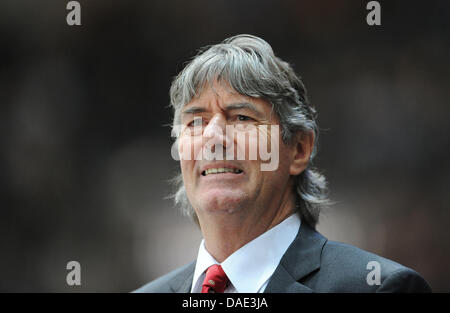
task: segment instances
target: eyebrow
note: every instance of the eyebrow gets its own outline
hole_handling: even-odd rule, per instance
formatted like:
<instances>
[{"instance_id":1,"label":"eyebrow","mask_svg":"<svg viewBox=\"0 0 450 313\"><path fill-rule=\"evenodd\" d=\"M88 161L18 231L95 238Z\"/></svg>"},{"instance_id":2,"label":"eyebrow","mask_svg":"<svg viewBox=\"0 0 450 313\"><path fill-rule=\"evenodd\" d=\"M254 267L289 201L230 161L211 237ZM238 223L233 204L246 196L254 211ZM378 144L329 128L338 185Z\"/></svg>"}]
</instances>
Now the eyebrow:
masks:
<instances>
[{"instance_id":1,"label":"eyebrow","mask_svg":"<svg viewBox=\"0 0 450 313\"><path fill-rule=\"evenodd\" d=\"M192 107L185 109L182 113L182 115L188 114L192 114L201 113L207 111L203 108L201 107L197 107L193 106Z\"/></svg>"},{"instance_id":2,"label":"eyebrow","mask_svg":"<svg viewBox=\"0 0 450 313\"><path fill-rule=\"evenodd\" d=\"M260 112L253 104L246 102L240 102L236 103L233 103L225 105L225 109L226 111L230 111L242 109L246 109L251 111L255 113L259 118L263 117L263 113ZM206 111L206 109L202 107L197 107L193 106L186 109L182 112L182 115L188 114L192 114L201 113Z\"/></svg>"}]
</instances>

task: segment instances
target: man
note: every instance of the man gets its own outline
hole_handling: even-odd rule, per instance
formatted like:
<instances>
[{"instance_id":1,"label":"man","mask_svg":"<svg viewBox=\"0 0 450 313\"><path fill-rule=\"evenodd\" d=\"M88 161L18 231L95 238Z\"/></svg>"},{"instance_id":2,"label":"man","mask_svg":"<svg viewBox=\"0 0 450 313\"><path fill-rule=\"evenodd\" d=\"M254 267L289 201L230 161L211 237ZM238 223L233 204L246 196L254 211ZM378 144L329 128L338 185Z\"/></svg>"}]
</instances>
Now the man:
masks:
<instances>
[{"instance_id":1,"label":"man","mask_svg":"<svg viewBox=\"0 0 450 313\"><path fill-rule=\"evenodd\" d=\"M275 56L270 45L260 38L249 35L237 35L200 52L175 79L171 87L171 103L174 109L174 133L180 159L181 174L178 179L179 187L174 200L198 223L204 238L199 249L197 260L162 277L140 288L136 292L237 292L241 293L280 292L430 292L430 288L423 278L414 271L399 264L349 245L330 241L315 230L321 207L328 204L325 178L310 165L316 152L318 132L315 109L308 103L305 87L290 65Z\"/></svg>"}]
</instances>

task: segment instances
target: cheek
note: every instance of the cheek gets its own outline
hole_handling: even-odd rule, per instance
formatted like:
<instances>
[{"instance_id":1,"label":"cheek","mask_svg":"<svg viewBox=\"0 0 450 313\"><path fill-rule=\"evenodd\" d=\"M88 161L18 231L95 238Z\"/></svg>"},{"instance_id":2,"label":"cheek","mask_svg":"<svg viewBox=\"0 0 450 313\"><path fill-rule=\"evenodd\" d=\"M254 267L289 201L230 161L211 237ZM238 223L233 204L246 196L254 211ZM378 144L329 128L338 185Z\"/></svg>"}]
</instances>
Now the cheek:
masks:
<instances>
[{"instance_id":1,"label":"cheek","mask_svg":"<svg viewBox=\"0 0 450 313\"><path fill-rule=\"evenodd\" d=\"M200 136L192 136L184 135L179 138L178 143L178 150L180 161L184 161L201 160L202 140Z\"/></svg>"},{"instance_id":2,"label":"cheek","mask_svg":"<svg viewBox=\"0 0 450 313\"><path fill-rule=\"evenodd\" d=\"M256 127L249 131L238 131L234 132L233 137L236 148L234 152L234 158L238 160L254 161L259 160L259 153L258 132Z\"/></svg>"},{"instance_id":3,"label":"cheek","mask_svg":"<svg viewBox=\"0 0 450 313\"><path fill-rule=\"evenodd\" d=\"M282 140L278 147L279 155L279 171L281 171L287 175L288 176L290 176L290 172L291 158L292 151Z\"/></svg>"},{"instance_id":4,"label":"cheek","mask_svg":"<svg viewBox=\"0 0 450 313\"><path fill-rule=\"evenodd\" d=\"M187 182L191 180L190 178L192 174L195 163L194 164L193 152L194 144L190 137L185 136L180 138L178 144L178 149L180 161L180 166L183 177L183 180Z\"/></svg>"},{"instance_id":5,"label":"cheek","mask_svg":"<svg viewBox=\"0 0 450 313\"><path fill-rule=\"evenodd\" d=\"M190 163L193 161L181 160L180 161L180 166L182 174L183 174L183 178L186 178L189 174L190 170L188 169L192 168L192 164Z\"/></svg>"},{"instance_id":6,"label":"cheek","mask_svg":"<svg viewBox=\"0 0 450 313\"><path fill-rule=\"evenodd\" d=\"M180 164L183 182L186 192L187 195L190 200L192 200L192 194L195 192L196 180L193 161L181 160L180 159Z\"/></svg>"},{"instance_id":7,"label":"cheek","mask_svg":"<svg viewBox=\"0 0 450 313\"><path fill-rule=\"evenodd\" d=\"M246 131L233 131L233 138L236 148L234 151L234 159L248 161L255 166L259 166L257 170L268 171L276 171L278 167L280 150L280 138L278 125L261 125L257 126L251 125L246 127Z\"/></svg>"},{"instance_id":8,"label":"cheek","mask_svg":"<svg viewBox=\"0 0 450 313\"><path fill-rule=\"evenodd\" d=\"M255 163L260 164L260 170L265 171L275 171L278 169L280 154L285 154L279 149L282 149L283 142L281 142L281 139L278 125L260 125L252 131L244 133L245 135L241 134L241 138L245 138L245 140L237 141L238 150L241 154L245 153L245 160L255 161Z\"/></svg>"}]
</instances>

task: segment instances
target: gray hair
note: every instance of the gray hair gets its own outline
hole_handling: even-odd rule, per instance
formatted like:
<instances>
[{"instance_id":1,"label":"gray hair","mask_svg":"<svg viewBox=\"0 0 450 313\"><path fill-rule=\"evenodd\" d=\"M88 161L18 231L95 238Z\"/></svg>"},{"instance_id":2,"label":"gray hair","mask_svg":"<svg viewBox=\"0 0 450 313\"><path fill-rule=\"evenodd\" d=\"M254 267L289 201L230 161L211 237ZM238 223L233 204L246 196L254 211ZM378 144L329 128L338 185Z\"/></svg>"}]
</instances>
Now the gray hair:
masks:
<instances>
[{"instance_id":1,"label":"gray hair","mask_svg":"<svg viewBox=\"0 0 450 313\"><path fill-rule=\"evenodd\" d=\"M327 186L325 177L312 167L312 161L317 151L318 127L316 123L317 113L307 99L306 90L300 78L288 63L276 57L270 45L262 39L251 35L238 35L224 40L222 43L203 48L198 53L175 78L172 83L170 90L171 105L174 111L173 126L181 124L181 111L184 105L200 94L207 83L211 85L215 81L221 83L226 82L238 93L246 96L265 99L272 104L272 110L277 114L280 123L282 139L285 143L289 143L298 132L313 132L315 136L314 146L308 166L302 173L294 177L294 183L296 198L296 208L302 220L314 228L318 222L320 210L329 203L327 192ZM181 209L183 213L198 222L197 216L188 199L182 177L181 172L172 180L177 191L173 194L174 201ZM173 136L178 136L172 132Z\"/></svg>"}]
</instances>

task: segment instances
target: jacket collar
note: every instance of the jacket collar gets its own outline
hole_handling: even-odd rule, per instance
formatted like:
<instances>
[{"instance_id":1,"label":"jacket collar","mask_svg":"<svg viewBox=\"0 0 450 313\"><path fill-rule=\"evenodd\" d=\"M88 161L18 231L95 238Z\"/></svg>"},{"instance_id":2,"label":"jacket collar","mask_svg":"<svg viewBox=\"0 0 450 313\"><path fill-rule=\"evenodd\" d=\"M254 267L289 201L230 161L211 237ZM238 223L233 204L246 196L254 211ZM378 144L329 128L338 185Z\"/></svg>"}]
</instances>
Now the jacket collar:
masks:
<instances>
[{"instance_id":1,"label":"jacket collar","mask_svg":"<svg viewBox=\"0 0 450 313\"><path fill-rule=\"evenodd\" d=\"M310 288L298 282L301 279L312 272L320 268L321 257L322 249L327 239L305 223L302 223L300 230L292 244L290 246L281 260L279 265L272 276L265 290L266 293L297 293L314 292Z\"/></svg>"}]
</instances>

